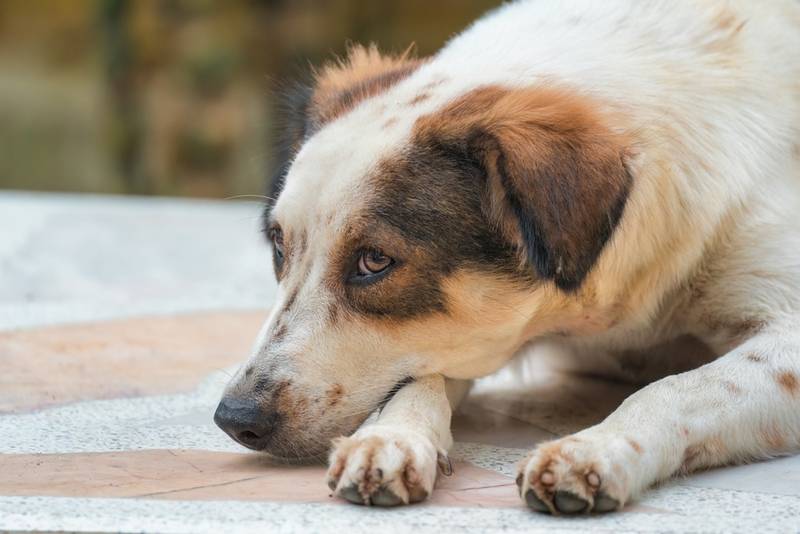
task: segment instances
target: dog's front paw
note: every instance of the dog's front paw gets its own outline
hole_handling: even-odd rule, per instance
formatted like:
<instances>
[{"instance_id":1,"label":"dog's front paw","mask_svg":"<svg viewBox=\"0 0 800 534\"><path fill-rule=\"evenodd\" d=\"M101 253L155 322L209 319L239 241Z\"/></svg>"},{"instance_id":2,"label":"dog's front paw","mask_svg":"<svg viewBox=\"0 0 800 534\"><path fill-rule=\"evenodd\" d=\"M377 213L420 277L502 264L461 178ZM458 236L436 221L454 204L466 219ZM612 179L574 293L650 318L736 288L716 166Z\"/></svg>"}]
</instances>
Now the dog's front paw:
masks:
<instances>
[{"instance_id":1,"label":"dog's front paw","mask_svg":"<svg viewBox=\"0 0 800 534\"><path fill-rule=\"evenodd\" d=\"M423 435L407 431L400 431L384 427L368 427L347 438L339 438L334 444L327 475L328 485L336 495L356 504L391 506L422 501L432 492L437 472L438 451L432 442Z\"/></svg>"},{"instance_id":2,"label":"dog's front paw","mask_svg":"<svg viewBox=\"0 0 800 534\"><path fill-rule=\"evenodd\" d=\"M641 446L634 441L618 436L599 433L589 433L568 437L539 445L522 463L517 480L521 496L529 507L539 512L558 514L603 513L620 509L630 496L632 474L631 470L639 460L638 456L642 453Z\"/></svg>"}]
</instances>

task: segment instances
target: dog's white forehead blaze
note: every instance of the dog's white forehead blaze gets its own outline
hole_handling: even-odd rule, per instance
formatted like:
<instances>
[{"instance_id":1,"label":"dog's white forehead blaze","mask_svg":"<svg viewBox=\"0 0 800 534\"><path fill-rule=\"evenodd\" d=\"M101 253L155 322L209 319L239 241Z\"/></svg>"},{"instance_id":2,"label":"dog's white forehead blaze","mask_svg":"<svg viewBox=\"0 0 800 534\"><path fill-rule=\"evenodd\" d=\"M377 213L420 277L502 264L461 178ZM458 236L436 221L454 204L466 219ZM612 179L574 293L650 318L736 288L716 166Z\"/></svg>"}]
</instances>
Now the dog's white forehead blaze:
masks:
<instances>
[{"instance_id":1,"label":"dog's white forehead blaze","mask_svg":"<svg viewBox=\"0 0 800 534\"><path fill-rule=\"evenodd\" d=\"M375 168L381 159L399 147L402 138L391 139L371 130L369 123L356 133L344 123L351 122L343 118L324 128L307 141L297 155L286 177L284 188L275 207L274 216L284 225L291 228L312 230L317 224L330 228L342 225L342 221L363 196L364 180Z\"/></svg>"}]
</instances>

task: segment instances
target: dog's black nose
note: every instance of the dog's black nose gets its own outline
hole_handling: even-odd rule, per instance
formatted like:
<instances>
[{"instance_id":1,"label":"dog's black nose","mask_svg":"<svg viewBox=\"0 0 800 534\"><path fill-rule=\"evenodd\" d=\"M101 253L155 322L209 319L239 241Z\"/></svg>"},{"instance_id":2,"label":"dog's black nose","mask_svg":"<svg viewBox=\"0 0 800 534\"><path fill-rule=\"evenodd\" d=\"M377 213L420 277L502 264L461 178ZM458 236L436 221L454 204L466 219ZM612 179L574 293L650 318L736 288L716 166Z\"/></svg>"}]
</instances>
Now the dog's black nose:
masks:
<instances>
[{"instance_id":1,"label":"dog's black nose","mask_svg":"<svg viewBox=\"0 0 800 534\"><path fill-rule=\"evenodd\" d=\"M266 413L255 401L246 401L231 397L224 397L219 403L214 416L214 422L235 441L251 449L260 450L265 448L272 435L277 418L277 413Z\"/></svg>"}]
</instances>

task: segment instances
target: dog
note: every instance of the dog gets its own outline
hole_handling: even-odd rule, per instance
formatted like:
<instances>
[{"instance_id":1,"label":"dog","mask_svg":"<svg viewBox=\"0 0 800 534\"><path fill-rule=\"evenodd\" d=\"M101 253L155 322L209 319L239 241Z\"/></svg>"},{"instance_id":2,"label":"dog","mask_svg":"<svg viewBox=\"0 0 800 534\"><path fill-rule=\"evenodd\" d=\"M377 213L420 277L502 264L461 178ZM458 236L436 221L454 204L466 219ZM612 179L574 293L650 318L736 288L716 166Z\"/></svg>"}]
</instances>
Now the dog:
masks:
<instances>
[{"instance_id":1,"label":"dog","mask_svg":"<svg viewBox=\"0 0 800 534\"><path fill-rule=\"evenodd\" d=\"M435 56L383 55L373 46L352 46L347 56L315 71L312 82L295 90L278 173L263 225L272 249L279 296L250 357L229 383L214 419L237 442L285 460L329 457L328 483L334 494L354 503L390 506L419 502L431 494L439 470L447 470L451 414L474 380L501 369L523 348L544 340L569 350L582 370L649 382L597 426L536 446L520 466L517 482L521 499L534 511L557 514L617 511L657 481L694 470L794 453L800 448L800 2L791 0L522 1L499 7L453 39ZM657 380L658 368L672 373Z\"/></svg>"}]
</instances>

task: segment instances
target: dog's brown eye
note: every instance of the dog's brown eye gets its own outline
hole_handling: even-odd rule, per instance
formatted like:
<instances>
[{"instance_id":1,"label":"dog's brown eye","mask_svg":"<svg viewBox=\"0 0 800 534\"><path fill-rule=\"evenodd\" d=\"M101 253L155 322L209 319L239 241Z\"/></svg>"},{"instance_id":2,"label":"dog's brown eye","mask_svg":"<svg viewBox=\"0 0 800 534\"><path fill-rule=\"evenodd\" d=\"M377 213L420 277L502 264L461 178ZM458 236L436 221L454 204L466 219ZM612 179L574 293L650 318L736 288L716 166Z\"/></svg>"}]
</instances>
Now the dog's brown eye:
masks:
<instances>
[{"instance_id":1,"label":"dog's brown eye","mask_svg":"<svg viewBox=\"0 0 800 534\"><path fill-rule=\"evenodd\" d=\"M275 227L270 230L270 238L273 244L274 249L275 253L279 258L283 258L284 254L284 243L282 229Z\"/></svg>"},{"instance_id":2,"label":"dog's brown eye","mask_svg":"<svg viewBox=\"0 0 800 534\"><path fill-rule=\"evenodd\" d=\"M277 227L270 229L269 233L269 237L272 242L272 250L275 256L275 261L276 267L280 267L280 264L283 263L283 230Z\"/></svg>"},{"instance_id":3,"label":"dog's brown eye","mask_svg":"<svg viewBox=\"0 0 800 534\"><path fill-rule=\"evenodd\" d=\"M385 256L380 250L365 250L360 255L358 262L358 274L361 276L368 276L380 273L387 269L393 262L392 258Z\"/></svg>"}]
</instances>

